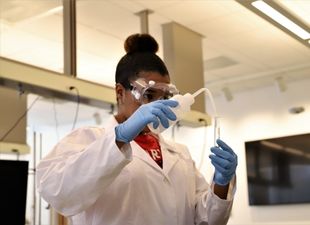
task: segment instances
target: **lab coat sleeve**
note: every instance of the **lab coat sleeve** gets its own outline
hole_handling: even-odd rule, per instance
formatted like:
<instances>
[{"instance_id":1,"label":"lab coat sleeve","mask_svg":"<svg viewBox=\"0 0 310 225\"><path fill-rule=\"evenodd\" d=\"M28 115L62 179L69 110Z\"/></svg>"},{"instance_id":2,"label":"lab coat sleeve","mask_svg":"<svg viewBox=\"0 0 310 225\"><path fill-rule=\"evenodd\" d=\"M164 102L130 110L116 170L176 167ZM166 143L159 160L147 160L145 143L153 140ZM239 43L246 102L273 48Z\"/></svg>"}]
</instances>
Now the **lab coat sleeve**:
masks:
<instances>
[{"instance_id":1,"label":"lab coat sleeve","mask_svg":"<svg viewBox=\"0 0 310 225\"><path fill-rule=\"evenodd\" d=\"M231 211L233 202L233 198L235 190L235 176L232 180L229 185L229 189L228 194L226 200L221 199L213 192L213 188L214 184L208 185L201 173L197 169L196 174L196 209L195 224L200 225L198 224L217 225L226 225L228 221Z\"/></svg>"},{"instance_id":2,"label":"lab coat sleeve","mask_svg":"<svg viewBox=\"0 0 310 225\"><path fill-rule=\"evenodd\" d=\"M57 144L55 148L45 157L43 158L37 166L36 176L37 182L37 188L42 197L56 209L57 211L66 216L72 216L92 206L108 185L112 183L122 170L132 159L131 149L129 144L125 144L120 151L115 142L115 134L114 130L106 130L99 128L81 128L70 134Z\"/></svg>"}]
</instances>

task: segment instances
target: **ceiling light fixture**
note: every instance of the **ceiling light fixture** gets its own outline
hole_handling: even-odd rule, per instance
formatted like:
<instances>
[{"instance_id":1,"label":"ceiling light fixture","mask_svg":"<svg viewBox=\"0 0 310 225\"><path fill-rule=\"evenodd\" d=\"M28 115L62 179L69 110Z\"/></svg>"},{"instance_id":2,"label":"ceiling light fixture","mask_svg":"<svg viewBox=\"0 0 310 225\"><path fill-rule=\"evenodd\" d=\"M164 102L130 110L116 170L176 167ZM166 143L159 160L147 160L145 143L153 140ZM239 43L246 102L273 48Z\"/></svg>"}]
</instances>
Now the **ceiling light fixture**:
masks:
<instances>
[{"instance_id":1,"label":"ceiling light fixture","mask_svg":"<svg viewBox=\"0 0 310 225\"><path fill-rule=\"evenodd\" d=\"M233 100L233 95L231 91L228 87L224 87L222 90L227 101L229 102Z\"/></svg>"},{"instance_id":2,"label":"ceiling light fixture","mask_svg":"<svg viewBox=\"0 0 310 225\"><path fill-rule=\"evenodd\" d=\"M235 0L239 3L258 15L288 34L308 47L310 42L310 27L300 19L296 16L287 8L282 7L280 4L273 0L264 1L262 0L252 0L248 1L240 0Z\"/></svg>"},{"instance_id":3,"label":"ceiling light fixture","mask_svg":"<svg viewBox=\"0 0 310 225\"><path fill-rule=\"evenodd\" d=\"M285 81L284 81L283 77L277 77L276 79L275 77L275 82L277 87L280 92L285 92L287 90L287 86Z\"/></svg>"},{"instance_id":4,"label":"ceiling light fixture","mask_svg":"<svg viewBox=\"0 0 310 225\"><path fill-rule=\"evenodd\" d=\"M305 30L292 21L276 10L263 1L262 0L258 0L251 3L252 5L265 14L275 21L301 38L305 40L308 39L310 39L310 33Z\"/></svg>"}]
</instances>

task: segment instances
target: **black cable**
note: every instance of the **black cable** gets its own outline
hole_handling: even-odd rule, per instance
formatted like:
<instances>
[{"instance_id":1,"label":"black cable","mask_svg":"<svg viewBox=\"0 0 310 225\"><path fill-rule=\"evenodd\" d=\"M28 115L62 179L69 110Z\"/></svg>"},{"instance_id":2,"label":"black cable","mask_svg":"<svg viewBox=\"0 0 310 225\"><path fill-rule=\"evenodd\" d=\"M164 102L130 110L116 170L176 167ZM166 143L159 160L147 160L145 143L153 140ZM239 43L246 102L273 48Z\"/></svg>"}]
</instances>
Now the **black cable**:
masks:
<instances>
[{"instance_id":1,"label":"black cable","mask_svg":"<svg viewBox=\"0 0 310 225\"><path fill-rule=\"evenodd\" d=\"M39 98L41 96L37 96L37 97L31 104L27 109L17 120L9 130L1 137L0 142L4 141L4 140L10 133L20 122L27 114L31 108L32 108L35 103Z\"/></svg>"},{"instance_id":2,"label":"black cable","mask_svg":"<svg viewBox=\"0 0 310 225\"><path fill-rule=\"evenodd\" d=\"M115 105L113 104L110 105L110 110L109 114L112 114L113 115L115 107Z\"/></svg>"},{"instance_id":3,"label":"black cable","mask_svg":"<svg viewBox=\"0 0 310 225\"><path fill-rule=\"evenodd\" d=\"M57 114L55 102L55 98L53 98L53 108L54 114L55 126L56 130L57 140L59 140L59 137L58 124Z\"/></svg>"},{"instance_id":4,"label":"black cable","mask_svg":"<svg viewBox=\"0 0 310 225\"><path fill-rule=\"evenodd\" d=\"M77 94L76 95L77 99L77 103L75 117L73 123L71 131L72 130L74 130L76 124L79 111L80 100L80 96L78 88L74 87L75 86L70 86L69 89L71 90L75 89L73 90L76 90Z\"/></svg>"},{"instance_id":5,"label":"black cable","mask_svg":"<svg viewBox=\"0 0 310 225\"><path fill-rule=\"evenodd\" d=\"M181 125L180 126L180 121L178 121L173 125L172 126L171 130L172 128L171 133L171 138L174 142L175 138L175 128L179 128Z\"/></svg>"}]
</instances>

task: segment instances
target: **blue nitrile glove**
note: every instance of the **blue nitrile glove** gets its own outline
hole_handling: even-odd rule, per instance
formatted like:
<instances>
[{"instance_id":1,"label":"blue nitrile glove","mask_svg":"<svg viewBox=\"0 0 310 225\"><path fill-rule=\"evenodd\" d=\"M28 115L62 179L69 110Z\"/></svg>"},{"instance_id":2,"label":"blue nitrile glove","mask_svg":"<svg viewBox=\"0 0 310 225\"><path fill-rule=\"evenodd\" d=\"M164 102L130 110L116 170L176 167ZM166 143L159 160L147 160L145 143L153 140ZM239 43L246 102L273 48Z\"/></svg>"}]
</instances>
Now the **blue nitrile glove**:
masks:
<instances>
[{"instance_id":1,"label":"blue nitrile glove","mask_svg":"<svg viewBox=\"0 0 310 225\"><path fill-rule=\"evenodd\" d=\"M149 123L153 123L154 130L159 126L159 122L164 126L162 127L169 128L169 123L168 119L173 121L176 120L176 116L170 108L171 107L176 107L178 104L178 102L174 100L159 100L146 104L141 105L127 120L115 127L116 140L128 143L136 137Z\"/></svg>"},{"instance_id":2,"label":"blue nitrile glove","mask_svg":"<svg viewBox=\"0 0 310 225\"><path fill-rule=\"evenodd\" d=\"M213 180L216 184L223 186L227 185L235 174L236 169L237 165L237 156L231 148L225 143L222 140L218 139L216 141L218 145L219 146L211 147L211 152L214 153L209 156L210 160L211 158L211 163L213 164L215 168L215 172Z\"/></svg>"}]
</instances>

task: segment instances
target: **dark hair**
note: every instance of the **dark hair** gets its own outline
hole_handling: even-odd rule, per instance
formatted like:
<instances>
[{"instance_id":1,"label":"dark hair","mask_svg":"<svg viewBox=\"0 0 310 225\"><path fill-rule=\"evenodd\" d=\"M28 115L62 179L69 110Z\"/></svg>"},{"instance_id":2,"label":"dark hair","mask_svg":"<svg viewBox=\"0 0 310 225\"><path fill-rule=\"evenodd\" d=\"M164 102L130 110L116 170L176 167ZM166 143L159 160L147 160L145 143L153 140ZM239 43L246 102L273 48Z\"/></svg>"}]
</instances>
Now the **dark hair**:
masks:
<instances>
[{"instance_id":1,"label":"dark hair","mask_svg":"<svg viewBox=\"0 0 310 225\"><path fill-rule=\"evenodd\" d=\"M168 71L163 61L155 54L158 50L158 44L152 36L148 34L133 34L127 38L124 44L124 47L127 54L122 57L118 64L116 68L115 81L123 85L126 89L130 89L130 81L133 80L139 76L139 73L144 71L147 72L157 72L163 76L169 76Z\"/></svg>"}]
</instances>

